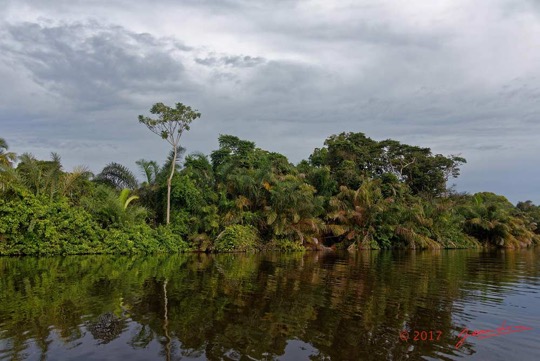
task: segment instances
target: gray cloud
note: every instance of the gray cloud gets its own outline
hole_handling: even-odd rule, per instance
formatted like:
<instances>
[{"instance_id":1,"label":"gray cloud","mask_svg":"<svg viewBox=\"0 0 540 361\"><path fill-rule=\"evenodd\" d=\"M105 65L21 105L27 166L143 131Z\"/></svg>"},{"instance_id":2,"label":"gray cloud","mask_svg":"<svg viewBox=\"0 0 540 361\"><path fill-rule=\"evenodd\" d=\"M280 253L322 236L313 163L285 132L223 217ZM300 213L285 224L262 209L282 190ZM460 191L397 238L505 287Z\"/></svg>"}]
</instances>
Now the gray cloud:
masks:
<instances>
[{"instance_id":1,"label":"gray cloud","mask_svg":"<svg viewBox=\"0 0 540 361\"><path fill-rule=\"evenodd\" d=\"M112 159L130 165L140 158L163 160L168 147L136 122L137 115L145 113L157 100L170 104L180 101L198 108L204 116L183 139L188 151L208 152L216 147L218 133L231 133L256 141L259 146L286 154L294 162L306 157L330 135L343 131L361 131L376 139L392 138L432 148L437 153L460 154L469 160L457 182L458 189L470 191L489 190L507 195L513 201L528 198L540 203L540 192L536 186L540 173L533 166L540 151L540 67L540 50L535 46L540 27L539 11L533 1L518 3L506 0L486 1L409 2L385 1L343 2L332 4L322 1L300 2L225 1L141 2L126 7L127 2L73 2L53 0L46 5L23 1L9 2L0 29L0 78L0 130L17 152L30 150L46 158L50 151L59 151L68 167L83 162L97 170Z\"/></svg>"},{"instance_id":2,"label":"gray cloud","mask_svg":"<svg viewBox=\"0 0 540 361\"><path fill-rule=\"evenodd\" d=\"M9 25L4 29L7 39L0 47L4 57L14 63L22 65L29 72L36 83L51 92L66 98L75 99L73 103L83 110L113 107L130 102L130 93L145 93L154 90L164 91L182 80L187 88L184 65L173 56L176 46L160 41L149 34L137 34L117 26L106 26L92 22L84 24L64 24L48 26L36 23L26 23Z\"/></svg>"},{"instance_id":3,"label":"gray cloud","mask_svg":"<svg viewBox=\"0 0 540 361\"><path fill-rule=\"evenodd\" d=\"M196 58L195 61L199 64L212 67L220 66L243 67L253 67L262 63L266 60L262 57L240 56L236 55L236 56L209 57L203 58Z\"/></svg>"}]
</instances>

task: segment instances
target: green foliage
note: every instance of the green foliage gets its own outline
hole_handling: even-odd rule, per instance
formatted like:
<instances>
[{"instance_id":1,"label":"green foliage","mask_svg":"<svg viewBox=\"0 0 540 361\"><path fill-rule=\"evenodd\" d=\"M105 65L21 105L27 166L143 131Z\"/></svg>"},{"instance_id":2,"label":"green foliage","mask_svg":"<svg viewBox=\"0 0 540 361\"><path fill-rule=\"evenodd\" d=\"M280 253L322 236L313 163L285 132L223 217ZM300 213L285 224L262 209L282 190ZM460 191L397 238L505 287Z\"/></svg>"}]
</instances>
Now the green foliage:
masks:
<instances>
[{"instance_id":1,"label":"green foliage","mask_svg":"<svg viewBox=\"0 0 540 361\"><path fill-rule=\"evenodd\" d=\"M315 196L315 188L307 184L300 177L290 175L278 177L278 178L268 186L269 197L268 198L268 205L265 209L264 215L266 219L266 224L265 229L270 238L288 238L299 242L303 244L311 243L312 239L319 236L322 227L322 223L317 217L322 211L322 203L321 199Z\"/></svg>"},{"instance_id":2,"label":"green foliage","mask_svg":"<svg viewBox=\"0 0 540 361\"><path fill-rule=\"evenodd\" d=\"M118 227L120 228L113 227L108 230L103 241L107 253L117 253L122 254L143 253L166 252L179 252L188 251L188 244L182 240L182 238L176 235L168 227L159 227L156 231L144 223L135 225Z\"/></svg>"},{"instance_id":3,"label":"green foliage","mask_svg":"<svg viewBox=\"0 0 540 361\"><path fill-rule=\"evenodd\" d=\"M279 239L274 239L266 245L265 249L278 251L285 252L303 252L307 250L302 244L297 241L292 240L284 238L277 238Z\"/></svg>"},{"instance_id":4,"label":"green foliage","mask_svg":"<svg viewBox=\"0 0 540 361\"><path fill-rule=\"evenodd\" d=\"M476 193L474 196L465 198L461 208L461 212L465 218L464 231L469 235L477 239L481 242L487 245L514 248L522 247L540 243L540 236L534 232L536 228L536 224L526 217L524 217L505 197L487 192L482 193Z\"/></svg>"},{"instance_id":5,"label":"green foliage","mask_svg":"<svg viewBox=\"0 0 540 361\"><path fill-rule=\"evenodd\" d=\"M456 201L451 198L442 198L426 201L418 200L422 205L427 218L432 220L428 228L429 236L444 248L476 248L481 244L474 238L462 231L463 229L465 220L463 216L456 207Z\"/></svg>"},{"instance_id":6,"label":"green foliage","mask_svg":"<svg viewBox=\"0 0 540 361\"><path fill-rule=\"evenodd\" d=\"M153 132L161 136L163 139L171 141L182 134L184 130L189 130L191 122L201 116L199 112L181 103L176 103L174 109L162 103L156 103L151 108L150 113L158 116L156 120L139 114L139 122L145 125Z\"/></svg>"},{"instance_id":7,"label":"green foliage","mask_svg":"<svg viewBox=\"0 0 540 361\"><path fill-rule=\"evenodd\" d=\"M168 168L170 173L167 179L167 192L166 223L170 224L171 183L176 169L178 153L182 150L179 143L181 137L184 131L188 131L193 120L200 118L201 114L192 108L181 103L176 103L175 108L172 108L161 103L157 103L152 106L150 113L157 115L157 119L139 115L139 122L147 126L149 130L158 135L172 146L172 155Z\"/></svg>"},{"instance_id":8,"label":"green foliage","mask_svg":"<svg viewBox=\"0 0 540 361\"><path fill-rule=\"evenodd\" d=\"M157 239L160 245L159 250L163 252L171 252L175 253L180 252L185 252L190 250L187 242L185 242L179 234L174 232L174 231L170 226L160 225L155 230Z\"/></svg>"},{"instance_id":9,"label":"green foliage","mask_svg":"<svg viewBox=\"0 0 540 361\"><path fill-rule=\"evenodd\" d=\"M217 169L225 163L229 163L237 167L249 167L253 160L253 156L255 149L255 143L250 141L240 140L238 137L230 135L220 135L218 140L219 142L219 149L212 152L211 157L214 169Z\"/></svg>"},{"instance_id":10,"label":"green foliage","mask_svg":"<svg viewBox=\"0 0 540 361\"><path fill-rule=\"evenodd\" d=\"M138 187L138 183L136 178L130 169L116 162L110 163L96 176L95 181L102 183L117 189L118 190L125 189L129 189L133 190Z\"/></svg>"},{"instance_id":11,"label":"green foliage","mask_svg":"<svg viewBox=\"0 0 540 361\"><path fill-rule=\"evenodd\" d=\"M466 161L461 157L432 154L430 149L408 145L392 140L376 141L360 133L343 133L328 137L323 148L317 148L309 158L295 166L283 155L257 148L255 143L230 135L219 135L219 148L207 156L199 153L188 155L182 165L179 160L184 150L178 143L180 136L200 114L182 104L173 109L158 103L151 109L158 119L142 117L140 121L174 145L164 164L142 159L136 162L146 180L140 184L128 168L111 162L95 178L86 168L80 167L68 172L63 170L60 157L53 152L50 160L38 160L30 154L22 154L15 169L4 140L0 139L0 189L2 212L0 216L0 254L108 253L175 252L187 250L224 252L269 249L292 251L330 247L343 249L438 248L457 248L491 246L511 248L524 247L540 243L540 208L530 202L520 202L516 207L503 197L490 193L479 193L473 196L453 194L446 188L447 179L459 176L459 166Z\"/></svg>"},{"instance_id":12,"label":"green foliage","mask_svg":"<svg viewBox=\"0 0 540 361\"><path fill-rule=\"evenodd\" d=\"M450 176L456 178L459 174L459 166L467 161L463 158L452 155L448 157L439 154L433 155L430 149L407 145L394 140L376 141L367 137L362 133L343 133L330 136L325 142L326 148L316 149L310 158L311 164L316 167L329 166L334 179L342 185L355 190L361 185L362 179L379 177L385 174L393 174L401 181L406 183L414 194L424 194L435 196L443 194L446 190L446 183Z\"/></svg>"},{"instance_id":13,"label":"green foliage","mask_svg":"<svg viewBox=\"0 0 540 361\"><path fill-rule=\"evenodd\" d=\"M298 170L306 176L306 182L316 188L317 194L326 198L331 196L337 192L338 186L338 182L333 178L331 174L331 170L329 166L315 167L311 165L305 160L298 165Z\"/></svg>"},{"instance_id":14,"label":"green foliage","mask_svg":"<svg viewBox=\"0 0 540 361\"><path fill-rule=\"evenodd\" d=\"M220 222L218 208L214 203L217 198L211 189L206 189L198 183L196 174L187 171L176 175L173 179L171 197L172 213L171 226L181 235L192 242L195 248L205 244L204 250L211 247L210 241L217 236L220 230Z\"/></svg>"},{"instance_id":15,"label":"green foliage","mask_svg":"<svg viewBox=\"0 0 540 361\"><path fill-rule=\"evenodd\" d=\"M519 202L516 206L517 210L516 215L524 217L526 222L529 224L531 230L533 230L536 234L540 234L540 206L535 205L529 200L524 202Z\"/></svg>"},{"instance_id":16,"label":"green foliage","mask_svg":"<svg viewBox=\"0 0 540 361\"><path fill-rule=\"evenodd\" d=\"M105 251L100 241L103 236L103 231L87 212L80 208L70 206L65 199L50 203L47 198L42 196L38 197L28 194L22 199L5 202L0 200L0 255L28 254L33 255L56 254L76 254L99 253Z\"/></svg>"},{"instance_id":17,"label":"green foliage","mask_svg":"<svg viewBox=\"0 0 540 361\"><path fill-rule=\"evenodd\" d=\"M259 237L256 229L250 226L236 225L226 226L214 241L214 251L219 252L240 252L253 251L258 249Z\"/></svg>"},{"instance_id":18,"label":"green foliage","mask_svg":"<svg viewBox=\"0 0 540 361\"><path fill-rule=\"evenodd\" d=\"M387 210L387 203L382 195L380 187L380 180L365 180L357 190L350 189L345 186L341 186L339 194L329 200L328 228L334 236L337 236L349 241L353 241L357 247L364 248L371 248L374 239L378 237L377 233L379 229L375 227L383 212ZM388 211L385 215L389 215ZM383 243L382 247L386 247Z\"/></svg>"},{"instance_id":19,"label":"green foliage","mask_svg":"<svg viewBox=\"0 0 540 361\"><path fill-rule=\"evenodd\" d=\"M81 199L81 204L93 217L104 228L112 226L119 226L140 223L144 222L147 212L145 208L135 205L127 206L134 200L136 196L129 196L131 190L127 189L122 190L119 194L110 188L100 185L92 190L91 194Z\"/></svg>"},{"instance_id":20,"label":"green foliage","mask_svg":"<svg viewBox=\"0 0 540 361\"><path fill-rule=\"evenodd\" d=\"M339 194L329 201L328 226L334 237L338 236L346 242L351 242L351 248L385 249L392 248L435 248L448 247L452 248L473 247L478 244L473 238L467 235L462 231L463 219L454 209L454 203L448 199L423 199L409 193L407 185L396 183L391 179L382 178L373 180L365 180L356 192L343 186Z\"/></svg>"},{"instance_id":21,"label":"green foliage","mask_svg":"<svg viewBox=\"0 0 540 361\"><path fill-rule=\"evenodd\" d=\"M128 189L123 189L120 193L118 199L124 210L126 210L129 205L131 202L136 200L140 198L137 196L130 196L130 190Z\"/></svg>"},{"instance_id":22,"label":"green foliage","mask_svg":"<svg viewBox=\"0 0 540 361\"><path fill-rule=\"evenodd\" d=\"M9 199L20 190L24 189L28 192L23 185L17 170L9 166L4 165L0 165L0 196L4 197L4 199Z\"/></svg>"},{"instance_id":23,"label":"green foliage","mask_svg":"<svg viewBox=\"0 0 540 361\"><path fill-rule=\"evenodd\" d=\"M146 184L144 185L148 185L150 186L156 184L157 180L157 178L161 170L161 169L157 162L155 161L149 161L142 159L139 160L135 162L139 167L146 179Z\"/></svg>"},{"instance_id":24,"label":"green foliage","mask_svg":"<svg viewBox=\"0 0 540 361\"><path fill-rule=\"evenodd\" d=\"M171 205L176 209L182 209L194 214L199 213L206 204L204 195L202 191L191 177L177 174L173 179L171 194Z\"/></svg>"},{"instance_id":25,"label":"green foliage","mask_svg":"<svg viewBox=\"0 0 540 361\"><path fill-rule=\"evenodd\" d=\"M16 154L12 152L8 152L9 147L7 143L4 138L0 138L0 166L9 167L11 167L13 163L16 159L17 158Z\"/></svg>"},{"instance_id":26,"label":"green foliage","mask_svg":"<svg viewBox=\"0 0 540 361\"><path fill-rule=\"evenodd\" d=\"M67 199L51 202L44 196L36 197L32 195L26 195L23 199L6 202L0 200L0 255L17 255L21 254L34 255L111 253L179 252L187 250L188 246L178 235L173 234L171 230L165 227L151 228L146 223L130 224L115 224L105 230L93 218L91 214L79 207L72 207L68 204Z\"/></svg>"},{"instance_id":27,"label":"green foliage","mask_svg":"<svg viewBox=\"0 0 540 361\"><path fill-rule=\"evenodd\" d=\"M77 167L71 172L64 172L62 168L60 156L55 153L51 153L51 161L45 161L37 160L32 154L25 153L19 157L20 161L14 173L10 169L0 170L3 174L7 175L7 179L12 182L17 181L35 195L47 195L51 201L65 196L70 198L72 202L77 203L78 199L87 192L90 186L88 181L93 174L85 167Z\"/></svg>"}]
</instances>

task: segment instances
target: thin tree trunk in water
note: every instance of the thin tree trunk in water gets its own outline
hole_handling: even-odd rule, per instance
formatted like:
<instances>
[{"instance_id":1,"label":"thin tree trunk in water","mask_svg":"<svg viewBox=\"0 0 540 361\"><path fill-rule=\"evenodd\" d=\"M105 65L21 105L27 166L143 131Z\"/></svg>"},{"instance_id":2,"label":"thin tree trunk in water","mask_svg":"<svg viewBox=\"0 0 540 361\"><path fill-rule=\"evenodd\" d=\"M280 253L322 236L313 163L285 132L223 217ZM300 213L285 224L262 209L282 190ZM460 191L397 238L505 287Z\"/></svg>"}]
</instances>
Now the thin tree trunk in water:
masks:
<instances>
[{"instance_id":1,"label":"thin tree trunk in water","mask_svg":"<svg viewBox=\"0 0 540 361\"><path fill-rule=\"evenodd\" d=\"M167 208L166 223L169 224L170 222L170 208L171 188L172 180L174 173L176 164L177 152L177 145L174 145L174 154L171 166L171 172L167 182Z\"/></svg>"},{"instance_id":2,"label":"thin tree trunk in water","mask_svg":"<svg viewBox=\"0 0 540 361\"><path fill-rule=\"evenodd\" d=\"M168 307L167 288L166 290L167 284L167 279L166 279L163 284L164 304L164 319L163 328L166 339L165 349L166 357L166 361L170 361L171 357L171 339L168 333Z\"/></svg>"}]
</instances>

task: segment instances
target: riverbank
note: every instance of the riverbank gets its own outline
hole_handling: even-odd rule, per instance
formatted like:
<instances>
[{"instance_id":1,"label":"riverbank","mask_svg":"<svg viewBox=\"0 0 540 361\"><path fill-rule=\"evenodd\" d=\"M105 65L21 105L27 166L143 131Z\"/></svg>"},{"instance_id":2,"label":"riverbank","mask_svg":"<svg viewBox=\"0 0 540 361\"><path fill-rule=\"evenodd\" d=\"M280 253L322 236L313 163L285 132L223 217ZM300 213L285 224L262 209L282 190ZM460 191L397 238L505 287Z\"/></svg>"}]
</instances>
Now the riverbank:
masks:
<instances>
[{"instance_id":1,"label":"riverbank","mask_svg":"<svg viewBox=\"0 0 540 361\"><path fill-rule=\"evenodd\" d=\"M270 251L293 252L308 250L324 250L409 249L510 248L524 248L539 244L538 237L534 232L528 231L515 218L511 228L502 224L491 224L486 221L488 227L479 223L483 220L476 218L469 221L463 220L450 225L454 231L449 239L433 239L411 230L415 225L409 222L408 227L399 225L392 230L393 241L384 243L378 237L388 232L388 225L382 225L380 229L366 227L357 229L363 231L361 238L357 236L349 238L344 235L337 237L330 232L330 227L326 228L327 236L296 238L277 237L265 239L260 230L251 225L234 224L222 227L220 232L213 238L206 234L181 235L181 230L175 225L160 225L153 227L144 222L137 223L125 221L105 226L96 220L90 212L79 206L74 206L66 199L52 201L46 197L33 195L22 190L18 195L9 201L0 200L0 255L8 256L17 255L125 254L199 252L249 252ZM482 238L474 235L490 234L474 232L492 226L492 232L495 236ZM488 207L493 208L492 204L486 202ZM488 193L485 198L493 197Z\"/></svg>"},{"instance_id":2,"label":"riverbank","mask_svg":"<svg viewBox=\"0 0 540 361\"><path fill-rule=\"evenodd\" d=\"M376 250L381 249L376 242L345 241L335 242L331 245L315 240L303 244L297 241L286 239L276 239L266 242L261 239L254 227L239 225L228 226L212 241L201 242L196 237L186 240L174 233L174 227L160 226L153 228L146 224L126 225L102 229L84 210L72 207L65 203L57 203L44 207L28 200L7 204L0 201L0 256L29 255L33 256L60 255L121 254L184 253L200 252L211 253L246 252L269 252L340 251L347 250L351 252L366 250ZM424 248L413 243L409 245L399 244L386 249L463 249L524 248L533 246L538 243L534 241L498 245L467 238L467 244L445 244L433 242L426 243ZM24 207L28 212L21 212Z\"/></svg>"}]
</instances>

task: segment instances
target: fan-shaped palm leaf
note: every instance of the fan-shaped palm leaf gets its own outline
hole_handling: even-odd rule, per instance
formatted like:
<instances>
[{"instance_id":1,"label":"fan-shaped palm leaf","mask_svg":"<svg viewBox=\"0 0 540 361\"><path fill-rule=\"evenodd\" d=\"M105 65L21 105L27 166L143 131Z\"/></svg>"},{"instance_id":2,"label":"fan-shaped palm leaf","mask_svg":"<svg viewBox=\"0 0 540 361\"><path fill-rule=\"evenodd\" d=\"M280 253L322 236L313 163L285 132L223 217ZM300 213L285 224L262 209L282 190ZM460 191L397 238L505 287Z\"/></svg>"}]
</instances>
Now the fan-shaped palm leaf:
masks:
<instances>
[{"instance_id":1,"label":"fan-shaped palm leaf","mask_svg":"<svg viewBox=\"0 0 540 361\"><path fill-rule=\"evenodd\" d=\"M107 165L96 177L95 180L113 187L120 190L123 189L128 189L133 190L138 187L138 183L134 174L126 167L118 163L112 162Z\"/></svg>"}]
</instances>

